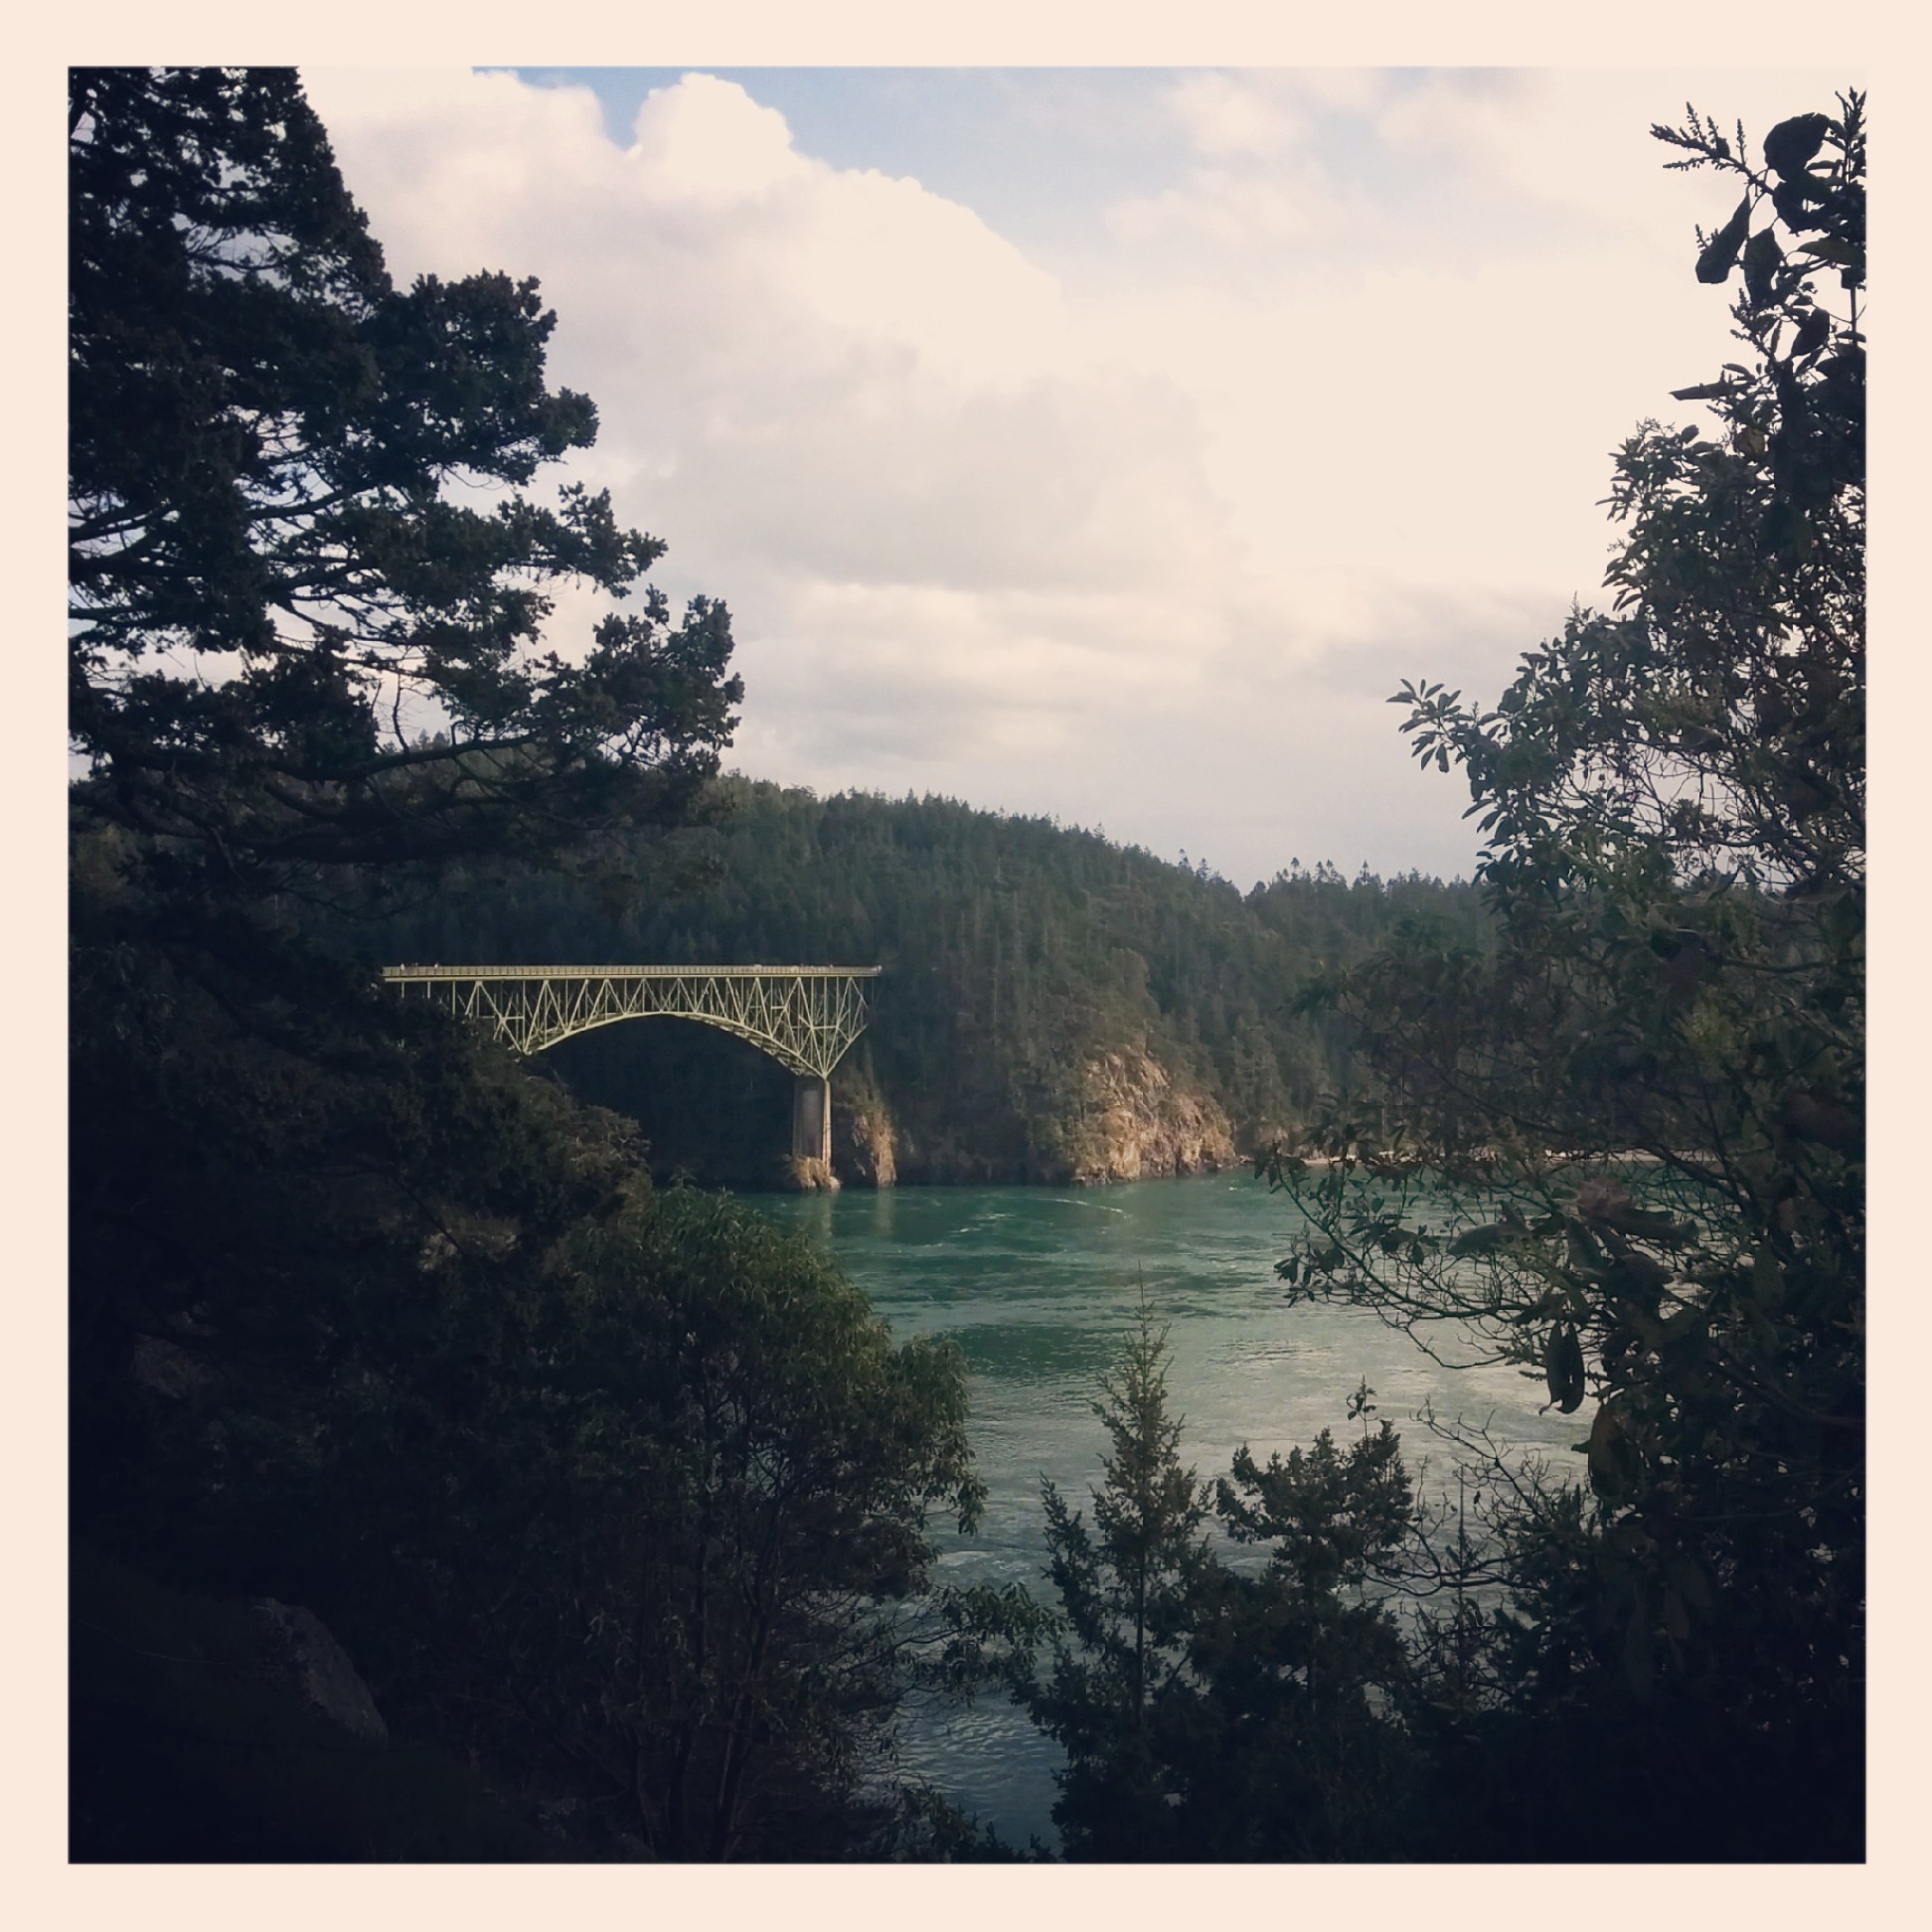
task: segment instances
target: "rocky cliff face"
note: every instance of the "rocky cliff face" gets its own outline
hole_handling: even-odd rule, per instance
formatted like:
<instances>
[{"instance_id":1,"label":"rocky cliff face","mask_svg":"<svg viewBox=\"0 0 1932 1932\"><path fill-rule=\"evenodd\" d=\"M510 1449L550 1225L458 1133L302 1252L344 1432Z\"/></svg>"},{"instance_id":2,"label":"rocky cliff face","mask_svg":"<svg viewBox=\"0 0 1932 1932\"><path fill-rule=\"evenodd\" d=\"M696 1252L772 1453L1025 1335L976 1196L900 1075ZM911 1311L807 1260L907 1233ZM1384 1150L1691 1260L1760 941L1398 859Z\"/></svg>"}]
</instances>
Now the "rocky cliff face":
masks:
<instances>
[{"instance_id":1,"label":"rocky cliff face","mask_svg":"<svg viewBox=\"0 0 1932 1932\"><path fill-rule=\"evenodd\" d=\"M886 1189L897 1185L896 1132L891 1113L882 1098L872 1093L858 1099L844 1124L843 1144L836 1149L840 1166L857 1185ZM841 1139L835 1130L835 1142Z\"/></svg>"},{"instance_id":2,"label":"rocky cliff face","mask_svg":"<svg viewBox=\"0 0 1932 1932\"><path fill-rule=\"evenodd\" d=\"M1229 1119L1214 1097L1177 1078L1157 1056L1141 1048L1094 1049L1053 1069L1029 1094L1015 1096L999 1113L953 1119L944 1110L943 1097L911 1094L897 1110L874 1087L851 1090L835 1128L837 1168L847 1180L863 1186L890 1187L900 1178L926 1183L978 1185L1023 1182L1054 1186L1083 1186L1207 1172L1240 1164Z\"/></svg>"},{"instance_id":3,"label":"rocky cliff face","mask_svg":"<svg viewBox=\"0 0 1932 1932\"><path fill-rule=\"evenodd\" d=\"M1209 1095L1178 1085L1163 1062L1144 1051L1108 1051L1092 1055L1080 1062L1059 1132L1057 1150L1064 1170L1057 1178L1076 1186L1203 1173L1238 1163L1229 1119Z\"/></svg>"},{"instance_id":4,"label":"rocky cliff face","mask_svg":"<svg viewBox=\"0 0 1932 1932\"><path fill-rule=\"evenodd\" d=\"M853 1185L883 1189L896 1186L903 1135L893 1112L869 1069L853 1067L844 1077L835 1076L833 1088L833 1161L840 1176Z\"/></svg>"}]
</instances>

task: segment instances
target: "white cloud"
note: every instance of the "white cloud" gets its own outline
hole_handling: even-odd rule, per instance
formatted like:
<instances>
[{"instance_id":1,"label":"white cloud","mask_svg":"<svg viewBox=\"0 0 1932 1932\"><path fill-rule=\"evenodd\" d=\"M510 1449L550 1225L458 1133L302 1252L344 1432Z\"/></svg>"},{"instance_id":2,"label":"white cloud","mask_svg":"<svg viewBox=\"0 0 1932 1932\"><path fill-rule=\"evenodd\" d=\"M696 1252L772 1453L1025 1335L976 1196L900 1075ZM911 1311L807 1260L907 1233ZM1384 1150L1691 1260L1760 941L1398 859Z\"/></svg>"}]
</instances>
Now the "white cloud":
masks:
<instances>
[{"instance_id":1,"label":"white cloud","mask_svg":"<svg viewBox=\"0 0 1932 1932\"><path fill-rule=\"evenodd\" d=\"M1253 878L1290 855L1456 868L1472 851L1451 786L1417 792L1379 694L1446 661L1489 686L1601 575L1609 447L1724 352L1722 306L1689 277L1690 223L1710 213L1712 183L1663 175L1643 131L1689 92L1759 120L1821 97L1813 79L1331 73L1193 75L1160 86L1192 156L1168 182L1119 198L1083 252L1033 260L968 208L886 171L837 168L801 151L782 117L729 81L695 74L647 98L626 141L608 138L592 95L498 75L311 73L309 89L398 273L536 272L560 315L552 375L597 398L603 433L579 471L613 489L621 514L671 540L666 587L720 593L732 604L747 692L740 761L790 781L933 787L1004 808L1054 810Z\"/></svg>"},{"instance_id":2,"label":"white cloud","mask_svg":"<svg viewBox=\"0 0 1932 1932\"><path fill-rule=\"evenodd\" d=\"M1228 249L1306 241L1336 231L1345 213L1331 185L1314 168L1275 168L1267 179L1215 167L1194 169L1185 187L1165 189L1154 195L1124 198L1108 211L1108 227L1125 242L1144 242L1169 234L1192 234Z\"/></svg>"},{"instance_id":3,"label":"white cloud","mask_svg":"<svg viewBox=\"0 0 1932 1932\"><path fill-rule=\"evenodd\" d=\"M399 272L458 273L485 260L539 271L564 320L553 349L556 376L596 396L604 428L584 470L621 488L626 511L670 537L687 568L724 591L744 574L769 584L771 620L831 644L841 634L825 586L943 593L906 611L908 645L943 679L945 629L925 633L936 609L975 608L983 662L1050 661L1056 623L1072 636L1094 591L1171 608L1237 570L1224 512L1205 480L1192 408L1162 374L1108 366L1076 335L1056 281L963 208L881 172L840 171L797 154L779 117L732 84L696 75L646 100L627 151L603 138L583 94L524 88L502 75L408 83L312 75L311 92ZM1024 596L1041 609L1024 650L994 650L989 631ZM1095 638L1077 647L1098 670L1140 646ZM490 189L466 206L449 190L475 167Z\"/></svg>"},{"instance_id":4,"label":"white cloud","mask_svg":"<svg viewBox=\"0 0 1932 1932\"><path fill-rule=\"evenodd\" d=\"M1271 159L1311 143L1316 131L1295 90L1237 75L1211 72L1187 75L1173 87L1170 107L1200 153L1211 156L1243 155Z\"/></svg>"},{"instance_id":5,"label":"white cloud","mask_svg":"<svg viewBox=\"0 0 1932 1932\"><path fill-rule=\"evenodd\" d=\"M783 115L752 103L739 87L703 74L691 74L675 87L652 92L635 118L630 160L646 193L669 202L684 202L715 210L762 199L809 176L811 167L793 148Z\"/></svg>"}]
</instances>

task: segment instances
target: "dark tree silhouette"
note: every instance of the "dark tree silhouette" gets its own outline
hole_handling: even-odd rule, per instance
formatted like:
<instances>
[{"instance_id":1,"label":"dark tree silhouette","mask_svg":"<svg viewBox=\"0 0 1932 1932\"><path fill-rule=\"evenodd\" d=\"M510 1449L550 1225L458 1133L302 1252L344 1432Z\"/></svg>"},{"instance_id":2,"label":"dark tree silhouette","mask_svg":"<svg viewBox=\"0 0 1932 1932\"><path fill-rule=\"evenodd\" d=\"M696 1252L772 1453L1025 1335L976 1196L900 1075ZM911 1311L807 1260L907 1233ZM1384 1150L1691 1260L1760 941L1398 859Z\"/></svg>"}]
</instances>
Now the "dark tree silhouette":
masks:
<instances>
[{"instance_id":1,"label":"dark tree silhouette","mask_svg":"<svg viewBox=\"0 0 1932 1932\"><path fill-rule=\"evenodd\" d=\"M1742 199L1698 249L1698 279L1738 285L1731 312L1741 360L1676 397L1709 406L1705 426L1645 425L1619 451L1609 507L1623 537L1607 576L1609 611L1580 609L1489 710L1426 683L1399 695L1417 756L1465 774L1487 841L1479 874L1500 933L1491 955L1399 942L1337 981L1380 1084L1374 1110L1329 1122L1327 1172L1284 1170L1317 1226L1283 1269L1297 1294L1355 1301L1425 1338L1440 1321L1475 1324L1499 1358L1541 1368L1555 1406L1580 1413L1589 1495L1526 1489L1500 1529L1521 1593L1501 1628L1527 1803L1515 1855L1854 1856L1862 1829L1864 1460L1864 110L1856 92L1770 130L1762 162L1706 118L1653 131L1690 166L1736 178ZM1464 1190L1446 1214L1425 1167ZM1721 1803L1687 1810L1687 1785L1722 1793Z\"/></svg>"},{"instance_id":2,"label":"dark tree silhouette","mask_svg":"<svg viewBox=\"0 0 1932 1932\"><path fill-rule=\"evenodd\" d=\"M292 71L78 70L70 87L70 724L97 780L80 794L87 814L163 841L156 860L200 890L258 895L333 866L559 848L600 823L673 816L728 737L737 697L725 608L700 597L676 625L658 593L600 622L580 663L533 652L555 582L581 581L623 598L664 546L617 523L607 498L570 485L547 508L526 490L542 466L593 441L597 415L588 398L545 387L545 349L554 325L531 282L493 272L396 289Z\"/></svg>"}]
</instances>

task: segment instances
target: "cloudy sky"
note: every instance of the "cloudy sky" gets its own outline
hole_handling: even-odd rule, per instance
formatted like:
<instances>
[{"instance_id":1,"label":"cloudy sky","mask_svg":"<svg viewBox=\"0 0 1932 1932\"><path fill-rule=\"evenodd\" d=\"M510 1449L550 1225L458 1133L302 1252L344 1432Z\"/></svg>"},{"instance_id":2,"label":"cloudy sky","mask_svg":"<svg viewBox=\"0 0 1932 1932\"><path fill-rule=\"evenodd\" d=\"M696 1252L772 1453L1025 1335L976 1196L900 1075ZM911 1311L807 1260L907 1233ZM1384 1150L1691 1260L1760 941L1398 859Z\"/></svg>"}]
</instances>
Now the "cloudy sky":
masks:
<instances>
[{"instance_id":1,"label":"cloudy sky","mask_svg":"<svg viewBox=\"0 0 1932 1932\"><path fill-rule=\"evenodd\" d=\"M1735 195L1708 175L1669 174L1647 128L1693 101L1754 137L1859 77L1837 72L599 70L307 70L309 91L397 274L536 273L559 316L552 375L600 403L600 443L577 467L672 549L656 577L676 598L703 589L730 604L747 695L732 763L751 773L830 790L930 791L1089 826L1249 885L1293 860L1466 874L1475 856L1458 778L1415 770L1385 700L1403 678L1439 678L1484 696L1602 579L1610 451L1647 414L1690 420L1668 391L1708 377L1730 352L1724 299L1692 280L1693 224L1721 222ZM564 603L562 642L586 633L589 605Z\"/></svg>"}]
</instances>

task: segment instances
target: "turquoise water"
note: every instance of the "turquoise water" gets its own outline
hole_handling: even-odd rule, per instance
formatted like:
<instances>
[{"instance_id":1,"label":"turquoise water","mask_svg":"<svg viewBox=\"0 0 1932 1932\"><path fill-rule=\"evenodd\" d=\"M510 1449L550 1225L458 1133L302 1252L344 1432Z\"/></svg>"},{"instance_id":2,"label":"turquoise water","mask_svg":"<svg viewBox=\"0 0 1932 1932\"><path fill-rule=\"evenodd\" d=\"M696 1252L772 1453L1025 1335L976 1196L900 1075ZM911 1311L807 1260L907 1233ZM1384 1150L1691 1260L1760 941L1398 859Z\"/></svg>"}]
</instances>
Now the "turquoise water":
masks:
<instances>
[{"instance_id":1,"label":"turquoise water","mask_svg":"<svg viewBox=\"0 0 1932 1932\"><path fill-rule=\"evenodd\" d=\"M1223 1473L1243 1442L1261 1459L1306 1443L1324 1426L1343 1433L1349 1395L1366 1378L1381 1416L1403 1431L1405 1458L1429 1486L1454 1485L1446 1452L1412 1416L1425 1405L1570 1462L1575 1419L1537 1413L1543 1383L1511 1368L1449 1370L1366 1311L1288 1306L1274 1270L1297 1225L1292 1204L1244 1174L1061 1193L1038 1189L920 1189L762 1199L760 1208L828 1247L898 1336L949 1336L961 1346L970 1371L973 1447L990 1499L976 1535L942 1537L941 1582L1023 1582L1047 1596L1039 1494L1043 1475L1078 1504L1098 1479L1105 1435L1090 1406L1134 1322L1141 1294L1169 1333L1171 1408L1186 1418L1181 1452L1205 1480ZM989 1696L968 1709L921 1711L910 1724L904 1761L1012 1842L1054 1841L1049 1817L1056 1749L1012 1708Z\"/></svg>"}]
</instances>

